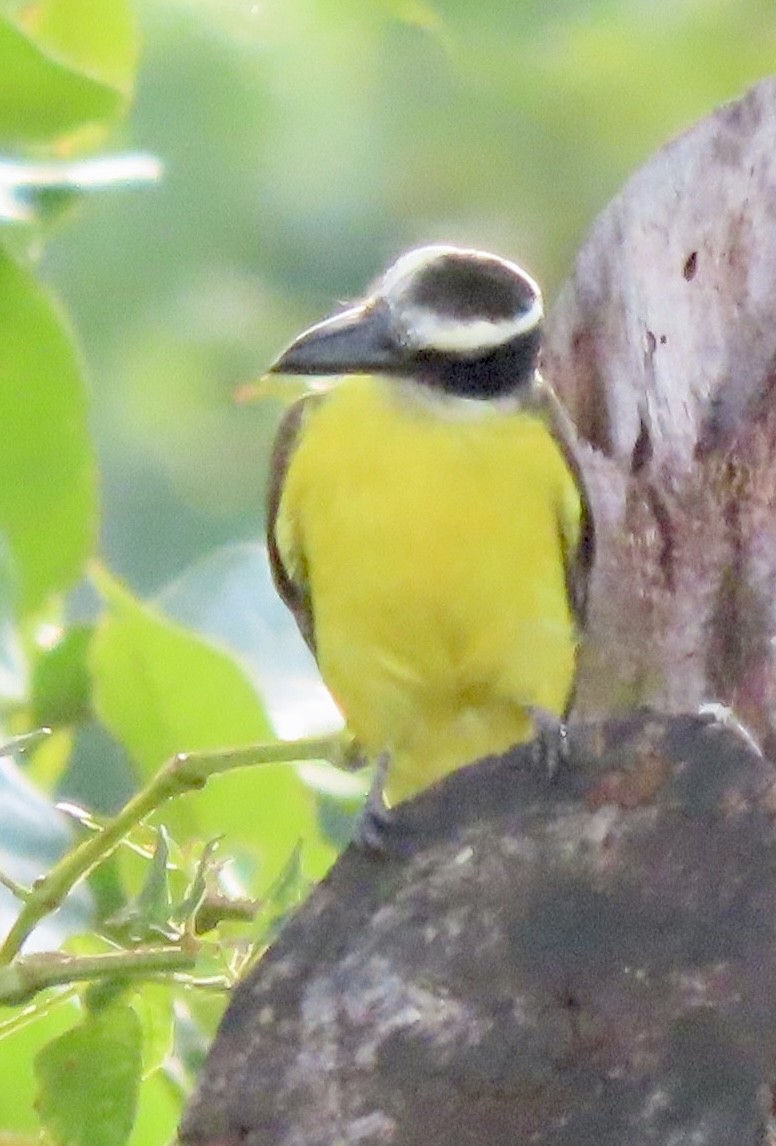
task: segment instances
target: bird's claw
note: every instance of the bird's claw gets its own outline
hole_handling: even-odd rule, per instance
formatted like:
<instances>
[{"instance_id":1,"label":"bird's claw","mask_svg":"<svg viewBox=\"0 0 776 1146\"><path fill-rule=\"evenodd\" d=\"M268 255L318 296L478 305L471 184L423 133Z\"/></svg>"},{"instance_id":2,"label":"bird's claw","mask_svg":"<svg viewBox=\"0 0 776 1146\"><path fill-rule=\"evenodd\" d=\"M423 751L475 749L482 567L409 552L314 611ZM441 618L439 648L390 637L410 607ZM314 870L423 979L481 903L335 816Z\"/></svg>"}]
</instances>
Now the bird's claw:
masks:
<instances>
[{"instance_id":1,"label":"bird's claw","mask_svg":"<svg viewBox=\"0 0 776 1146\"><path fill-rule=\"evenodd\" d=\"M532 745L535 761L538 767L544 768L549 779L553 780L557 775L561 767L569 763L570 755L567 725L557 716L548 710L532 706L529 711L534 723L536 735Z\"/></svg>"},{"instance_id":2,"label":"bird's claw","mask_svg":"<svg viewBox=\"0 0 776 1146\"><path fill-rule=\"evenodd\" d=\"M395 813L386 805L383 793L388 764L388 754L383 754L377 761L365 804L356 821L352 842L368 851L382 853L387 851L387 836L395 820Z\"/></svg>"}]
</instances>

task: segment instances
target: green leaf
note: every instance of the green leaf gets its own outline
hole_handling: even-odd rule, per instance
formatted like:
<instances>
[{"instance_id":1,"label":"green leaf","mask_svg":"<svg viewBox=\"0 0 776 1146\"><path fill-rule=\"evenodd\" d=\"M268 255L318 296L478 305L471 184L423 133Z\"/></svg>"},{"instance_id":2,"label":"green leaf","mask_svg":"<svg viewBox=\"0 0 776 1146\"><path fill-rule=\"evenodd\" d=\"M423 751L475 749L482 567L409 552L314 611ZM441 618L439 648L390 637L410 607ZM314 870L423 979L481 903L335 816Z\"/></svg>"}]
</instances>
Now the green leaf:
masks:
<instances>
[{"instance_id":1,"label":"green leaf","mask_svg":"<svg viewBox=\"0 0 776 1146\"><path fill-rule=\"evenodd\" d=\"M11 20L0 15L0 144L38 143L54 139L83 125L109 120L122 110L125 99L123 91L82 74L62 63L46 52Z\"/></svg>"},{"instance_id":2,"label":"green leaf","mask_svg":"<svg viewBox=\"0 0 776 1146\"><path fill-rule=\"evenodd\" d=\"M156 601L166 615L230 651L248 671L268 709L274 725L290 736L313 735L340 722L335 707L325 690L313 658L305 645L287 608L281 601L272 582L265 546L256 543L240 542L222 546L204 556L164 589Z\"/></svg>"},{"instance_id":3,"label":"green leaf","mask_svg":"<svg viewBox=\"0 0 776 1146\"><path fill-rule=\"evenodd\" d=\"M4 1133L15 1132L40 1135L40 1124L34 1109L36 1085L32 1063L42 1048L71 1028L80 1015L80 1006L70 995L44 992L23 1009L15 1008L0 1008L0 1076L4 1081L0 1089L0 1141L5 1141Z\"/></svg>"},{"instance_id":4,"label":"green leaf","mask_svg":"<svg viewBox=\"0 0 776 1146\"><path fill-rule=\"evenodd\" d=\"M18 577L21 607L27 611L38 609L52 592L66 589L77 579L92 545L96 521L95 469L87 422L85 394L76 353L70 337L49 298L35 280L0 248L0 425L3 429L0 450L0 524Z\"/></svg>"},{"instance_id":5,"label":"green leaf","mask_svg":"<svg viewBox=\"0 0 776 1146\"><path fill-rule=\"evenodd\" d=\"M181 1118L183 1105L180 1093L163 1070L156 1070L140 1087L138 1108L135 1126L130 1141L130 1146L158 1146L175 1141L175 1130Z\"/></svg>"},{"instance_id":6,"label":"green leaf","mask_svg":"<svg viewBox=\"0 0 776 1146\"><path fill-rule=\"evenodd\" d=\"M167 939L178 938L178 930L171 925L172 901L168 871L169 849L169 835L162 824L157 830L156 844L143 885L138 895L105 922L105 927L110 929L110 934L117 934L133 943L157 940L161 937Z\"/></svg>"},{"instance_id":7,"label":"green leaf","mask_svg":"<svg viewBox=\"0 0 776 1146\"><path fill-rule=\"evenodd\" d=\"M157 840L146 881L134 903L147 930L154 928L164 929L170 916L171 906L171 895L167 868L169 856L169 835L161 825L157 832Z\"/></svg>"},{"instance_id":8,"label":"green leaf","mask_svg":"<svg viewBox=\"0 0 776 1146\"><path fill-rule=\"evenodd\" d=\"M260 701L238 665L219 650L161 616L153 608L138 601L103 569L94 571L94 580L108 608L95 633L91 658L95 706L107 728L123 743L146 778L152 774L177 752L247 745L272 738Z\"/></svg>"},{"instance_id":9,"label":"green leaf","mask_svg":"<svg viewBox=\"0 0 776 1146\"><path fill-rule=\"evenodd\" d=\"M84 1021L44 1047L35 1060L35 1071L39 1089L36 1107L51 1140L61 1146L123 1146L129 1137L134 1123L142 1064L142 1027L131 1006L113 1005L87 1015Z\"/></svg>"},{"instance_id":10,"label":"green leaf","mask_svg":"<svg viewBox=\"0 0 776 1146\"><path fill-rule=\"evenodd\" d=\"M178 752L240 747L274 740L263 707L242 666L222 650L161 616L153 607L138 601L103 570L96 570L94 579L108 606L94 637L91 659L95 708L110 732L124 744L145 778L153 774L164 762ZM305 859L312 864L312 874L321 875L335 854L319 837L314 799L291 765L269 765L242 769L211 779L204 792L184 797L163 808L162 817L178 838L195 832L206 839L223 833L227 850L240 843L259 850L265 862L261 874L262 887L276 875L299 837L305 841Z\"/></svg>"},{"instance_id":11,"label":"green leaf","mask_svg":"<svg viewBox=\"0 0 776 1146\"><path fill-rule=\"evenodd\" d=\"M274 940L288 916L300 905L310 890L309 881L305 878L301 864L301 848L297 845L292 851L284 866L265 894L262 909L257 916L252 930L254 935L253 954L259 953L266 945Z\"/></svg>"},{"instance_id":12,"label":"green leaf","mask_svg":"<svg viewBox=\"0 0 776 1146\"><path fill-rule=\"evenodd\" d=\"M207 877L213 866L213 857L218 849L220 842L220 838L206 842L203 848L193 877L184 897L175 907L172 917L175 921L184 924L195 916L206 894L207 888Z\"/></svg>"},{"instance_id":13,"label":"green leaf","mask_svg":"<svg viewBox=\"0 0 776 1146\"><path fill-rule=\"evenodd\" d=\"M272 583L265 546L256 543L242 542L225 545L205 555L162 591L157 600L164 613L230 651L250 675L269 712L273 725L288 736L313 735L333 726L341 719L322 683L315 663ZM339 851L351 839L353 811L363 802L366 790L366 775L342 772L327 763L309 763L300 768L300 775L317 796L319 832ZM289 836L282 862L295 841Z\"/></svg>"},{"instance_id":14,"label":"green leaf","mask_svg":"<svg viewBox=\"0 0 776 1146\"><path fill-rule=\"evenodd\" d=\"M38 0L31 10L32 14L28 24L37 41L54 56L74 69L127 95L130 93L136 67L138 46L134 16L130 0Z\"/></svg>"},{"instance_id":15,"label":"green leaf","mask_svg":"<svg viewBox=\"0 0 776 1146\"><path fill-rule=\"evenodd\" d=\"M32 721L37 725L52 727L82 723L91 716L91 683L87 660L93 630L93 626L79 625L66 631L58 642L42 654L34 669L32 685Z\"/></svg>"},{"instance_id":16,"label":"green leaf","mask_svg":"<svg viewBox=\"0 0 776 1146\"><path fill-rule=\"evenodd\" d=\"M172 1051L174 1034L173 992L169 983L146 982L133 992L130 1003L141 1023L143 1034L142 1044L143 1078L148 1079L161 1068Z\"/></svg>"}]
</instances>

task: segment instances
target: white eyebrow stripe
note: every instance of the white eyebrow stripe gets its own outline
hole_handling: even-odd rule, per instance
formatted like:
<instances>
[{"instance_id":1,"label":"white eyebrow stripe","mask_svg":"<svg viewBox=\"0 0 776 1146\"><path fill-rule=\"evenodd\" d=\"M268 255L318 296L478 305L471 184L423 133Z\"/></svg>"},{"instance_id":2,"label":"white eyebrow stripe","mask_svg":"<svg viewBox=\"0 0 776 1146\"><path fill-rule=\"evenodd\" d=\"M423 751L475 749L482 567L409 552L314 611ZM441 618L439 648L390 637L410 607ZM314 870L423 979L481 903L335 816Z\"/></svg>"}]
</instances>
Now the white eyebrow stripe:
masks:
<instances>
[{"instance_id":1,"label":"white eyebrow stripe","mask_svg":"<svg viewBox=\"0 0 776 1146\"><path fill-rule=\"evenodd\" d=\"M502 345L537 327L543 318L542 298L538 295L527 312L506 319L492 320L477 318L469 320L444 316L425 308L410 307L402 315L402 321L408 341L416 348L470 354Z\"/></svg>"},{"instance_id":2,"label":"white eyebrow stripe","mask_svg":"<svg viewBox=\"0 0 776 1146\"><path fill-rule=\"evenodd\" d=\"M383 275L379 283L379 292L385 297L390 299L397 287L402 286L414 276L417 271L426 266L437 258L447 255L474 254L474 251L463 251L450 245L434 244L412 249L404 253L391 265Z\"/></svg>"}]
</instances>

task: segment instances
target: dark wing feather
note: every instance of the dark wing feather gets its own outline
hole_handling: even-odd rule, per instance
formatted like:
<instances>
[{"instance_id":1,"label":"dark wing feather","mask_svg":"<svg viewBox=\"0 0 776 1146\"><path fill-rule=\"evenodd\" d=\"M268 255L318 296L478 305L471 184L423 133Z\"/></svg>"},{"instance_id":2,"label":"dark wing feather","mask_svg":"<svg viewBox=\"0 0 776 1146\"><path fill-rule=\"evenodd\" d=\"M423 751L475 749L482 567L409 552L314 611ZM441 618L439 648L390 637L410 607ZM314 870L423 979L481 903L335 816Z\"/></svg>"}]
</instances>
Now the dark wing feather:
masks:
<instances>
[{"instance_id":1,"label":"dark wing feather","mask_svg":"<svg viewBox=\"0 0 776 1146\"><path fill-rule=\"evenodd\" d=\"M595 534L591 503L578 456L577 433L569 415L550 385L541 376L537 383L536 397L546 417L553 434L561 449L579 490L582 508L579 543L575 552L566 554L566 572L567 588L579 631L583 631L585 626L589 580L595 554Z\"/></svg>"},{"instance_id":2,"label":"dark wing feather","mask_svg":"<svg viewBox=\"0 0 776 1146\"><path fill-rule=\"evenodd\" d=\"M312 411L325 395L319 394L310 394L299 399L290 406L280 423L274 442L270 465L270 477L267 501L267 546L272 577L279 595L294 616L301 634L315 657L316 653L314 622L309 586L304 576L292 577L283 562L277 542L276 525L286 474L306 421Z\"/></svg>"}]
</instances>

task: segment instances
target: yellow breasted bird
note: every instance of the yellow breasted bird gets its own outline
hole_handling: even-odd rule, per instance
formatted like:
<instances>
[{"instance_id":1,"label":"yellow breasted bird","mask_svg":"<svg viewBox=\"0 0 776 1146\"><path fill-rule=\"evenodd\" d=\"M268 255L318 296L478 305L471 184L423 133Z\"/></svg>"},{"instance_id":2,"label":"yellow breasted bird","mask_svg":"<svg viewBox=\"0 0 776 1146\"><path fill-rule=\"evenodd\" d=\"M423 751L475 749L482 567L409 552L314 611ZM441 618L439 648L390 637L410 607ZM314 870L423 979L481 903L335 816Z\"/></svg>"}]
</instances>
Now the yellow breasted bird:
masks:
<instances>
[{"instance_id":1,"label":"yellow breasted bird","mask_svg":"<svg viewBox=\"0 0 776 1146\"><path fill-rule=\"evenodd\" d=\"M536 371L543 315L540 289L521 268L490 253L432 245L406 253L380 278L364 300L302 333L270 368L278 374L344 375L328 392L304 396L289 409L276 437L269 502L269 551L277 589L292 612L351 731L367 757L388 759L385 798L393 805L467 763L533 738L537 713L563 718L571 698L592 531L560 408Z\"/></svg>"}]
</instances>

